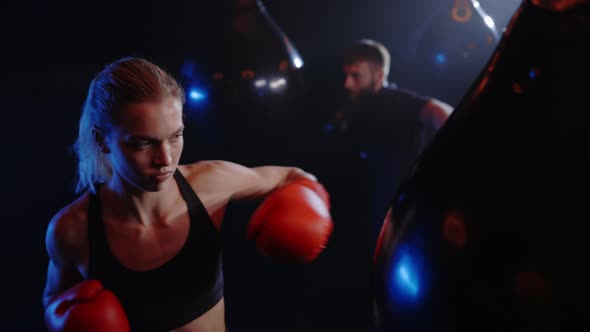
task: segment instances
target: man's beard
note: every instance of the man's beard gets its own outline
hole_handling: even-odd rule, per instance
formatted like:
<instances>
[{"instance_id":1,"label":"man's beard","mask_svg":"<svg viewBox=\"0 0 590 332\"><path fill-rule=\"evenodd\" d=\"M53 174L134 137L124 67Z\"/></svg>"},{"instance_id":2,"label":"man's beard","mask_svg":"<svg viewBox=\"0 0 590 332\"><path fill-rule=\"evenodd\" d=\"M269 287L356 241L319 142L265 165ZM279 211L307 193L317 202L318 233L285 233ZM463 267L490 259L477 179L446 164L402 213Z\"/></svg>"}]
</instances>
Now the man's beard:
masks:
<instances>
[{"instance_id":1,"label":"man's beard","mask_svg":"<svg viewBox=\"0 0 590 332\"><path fill-rule=\"evenodd\" d=\"M359 93L355 95L348 95L347 99L343 106L342 111L345 115L348 121L356 122L356 118L363 115L366 108L367 109L370 105L372 97L376 94L370 90L364 90Z\"/></svg>"},{"instance_id":2,"label":"man's beard","mask_svg":"<svg viewBox=\"0 0 590 332\"><path fill-rule=\"evenodd\" d=\"M361 90L358 94L354 95L349 94L348 97L348 102L349 102L351 106L359 106L364 104L370 100L372 96L376 95L374 94L376 93L369 89L363 89L365 90Z\"/></svg>"}]
</instances>

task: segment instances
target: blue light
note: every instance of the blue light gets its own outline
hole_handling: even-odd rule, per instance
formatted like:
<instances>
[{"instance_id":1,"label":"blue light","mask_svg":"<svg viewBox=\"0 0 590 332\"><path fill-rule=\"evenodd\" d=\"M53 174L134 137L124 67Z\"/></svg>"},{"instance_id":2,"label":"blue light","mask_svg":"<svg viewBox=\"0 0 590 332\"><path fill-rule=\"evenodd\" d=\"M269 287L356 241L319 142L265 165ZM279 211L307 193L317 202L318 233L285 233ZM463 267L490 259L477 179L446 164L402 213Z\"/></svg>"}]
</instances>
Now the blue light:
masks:
<instances>
[{"instance_id":1,"label":"blue light","mask_svg":"<svg viewBox=\"0 0 590 332\"><path fill-rule=\"evenodd\" d=\"M182 75L188 78L192 78L195 71L196 65L193 61L189 60L185 60L185 61L182 66L181 71Z\"/></svg>"},{"instance_id":2,"label":"blue light","mask_svg":"<svg viewBox=\"0 0 590 332\"><path fill-rule=\"evenodd\" d=\"M411 305L417 302L421 297L424 292L423 287L424 278L421 263L415 254L410 254L407 250L402 249L391 267L388 284L390 299L399 304L404 305Z\"/></svg>"},{"instance_id":3,"label":"blue light","mask_svg":"<svg viewBox=\"0 0 590 332\"><path fill-rule=\"evenodd\" d=\"M401 192L403 193L400 193L397 199L398 202L403 202L405 198L405 194L406 196L405 192Z\"/></svg>"},{"instance_id":4,"label":"blue light","mask_svg":"<svg viewBox=\"0 0 590 332\"><path fill-rule=\"evenodd\" d=\"M536 77L536 73L535 73L534 69L530 69L529 74L530 79L534 79Z\"/></svg>"},{"instance_id":5,"label":"blue light","mask_svg":"<svg viewBox=\"0 0 590 332\"><path fill-rule=\"evenodd\" d=\"M204 92L198 89L192 88L189 93L189 98L192 100L197 102L205 100L207 96Z\"/></svg>"},{"instance_id":6,"label":"blue light","mask_svg":"<svg viewBox=\"0 0 590 332\"><path fill-rule=\"evenodd\" d=\"M445 64L447 59L445 54L443 53L437 53L435 56L435 61L439 64Z\"/></svg>"},{"instance_id":7,"label":"blue light","mask_svg":"<svg viewBox=\"0 0 590 332\"><path fill-rule=\"evenodd\" d=\"M408 262L404 262L398 265L397 272L397 281L399 285L409 295L413 297L417 297L419 290L419 285L418 280L415 274L416 274L412 267L408 265Z\"/></svg>"},{"instance_id":8,"label":"blue light","mask_svg":"<svg viewBox=\"0 0 590 332\"><path fill-rule=\"evenodd\" d=\"M360 154L360 158L364 160L366 160L368 157L368 153L364 151L361 151Z\"/></svg>"},{"instance_id":9,"label":"blue light","mask_svg":"<svg viewBox=\"0 0 590 332\"><path fill-rule=\"evenodd\" d=\"M207 110L209 104L207 90L201 88L197 85L192 83L187 90L187 110L195 111L199 111L201 113Z\"/></svg>"}]
</instances>

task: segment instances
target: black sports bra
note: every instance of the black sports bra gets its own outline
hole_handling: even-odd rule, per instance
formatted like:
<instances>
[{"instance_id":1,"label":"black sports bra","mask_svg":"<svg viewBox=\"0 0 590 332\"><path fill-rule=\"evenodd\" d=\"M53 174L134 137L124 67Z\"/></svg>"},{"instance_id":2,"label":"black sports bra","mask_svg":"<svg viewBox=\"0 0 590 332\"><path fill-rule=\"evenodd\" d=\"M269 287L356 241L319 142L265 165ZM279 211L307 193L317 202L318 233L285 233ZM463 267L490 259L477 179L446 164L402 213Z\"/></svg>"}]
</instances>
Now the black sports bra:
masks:
<instances>
[{"instance_id":1,"label":"black sports bra","mask_svg":"<svg viewBox=\"0 0 590 332\"><path fill-rule=\"evenodd\" d=\"M150 331L169 331L187 324L206 312L223 298L223 283L220 236L201 201L178 169L173 175L187 204L190 221L189 235L183 247L175 257L157 268L146 271L138 271L127 269L112 255L106 239L98 191L101 187L97 186L97 194L90 196L88 215L89 267L89 279L99 279L106 289L113 291L122 303L130 322L132 330L141 332Z\"/></svg>"}]
</instances>

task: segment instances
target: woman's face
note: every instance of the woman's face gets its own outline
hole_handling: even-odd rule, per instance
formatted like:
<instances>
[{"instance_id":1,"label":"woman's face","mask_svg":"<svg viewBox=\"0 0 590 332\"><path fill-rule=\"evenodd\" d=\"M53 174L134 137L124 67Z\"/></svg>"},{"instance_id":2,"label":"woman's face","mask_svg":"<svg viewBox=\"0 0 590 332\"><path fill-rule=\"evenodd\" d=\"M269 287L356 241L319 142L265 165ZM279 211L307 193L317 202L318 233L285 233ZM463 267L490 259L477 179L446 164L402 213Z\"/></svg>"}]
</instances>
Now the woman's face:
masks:
<instances>
[{"instance_id":1,"label":"woman's face","mask_svg":"<svg viewBox=\"0 0 590 332\"><path fill-rule=\"evenodd\" d=\"M118 116L116 123L109 132L106 141L113 168L114 177L119 176L124 182L146 191L159 191L171 178L178 165L183 147L183 134L182 104L178 97L168 97L158 102L147 102L131 104L123 107Z\"/></svg>"}]
</instances>

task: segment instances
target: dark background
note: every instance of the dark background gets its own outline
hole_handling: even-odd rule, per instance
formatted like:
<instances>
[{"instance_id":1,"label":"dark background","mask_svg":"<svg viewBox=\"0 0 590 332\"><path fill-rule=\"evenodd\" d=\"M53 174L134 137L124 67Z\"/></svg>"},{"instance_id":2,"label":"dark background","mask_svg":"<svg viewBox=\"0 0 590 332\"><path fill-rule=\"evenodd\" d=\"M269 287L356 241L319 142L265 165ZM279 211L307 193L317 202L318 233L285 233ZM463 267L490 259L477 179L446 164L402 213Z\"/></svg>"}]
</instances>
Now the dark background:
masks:
<instances>
[{"instance_id":1,"label":"dark background","mask_svg":"<svg viewBox=\"0 0 590 332\"><path fill-rule=\"evenodd\" d=\"M182 55L215 37L215 27L231 14L232 1L170 1L155 3L141 1L59 2L31 0L0 5L0 72L3 184L2 279L7 306L2 315L3 331L43 331L41 299L47 263L44 242L45 229L50 218L63 206L75 197L73 190L75 162L70 150L75 137L80 109L90 80L106 64L120 57L130 55L146 57L177 74ZM269 12L298 49L305 62L302 72L311 94L325 99L338 98L342 82L340 51L356 39L367 37L383 41L392 51L392 80L403 86L456 105L487 59L495 42L468 47L472 55L465 56L466 46L456 42L460 39L486 40L480 23L478 28L452 27L449 12L455 1L316 0L290 1L264 1ZM331 265L332 261L321 259L306 267L276 266L257 256L252 248L238 234L246 228L243 223L234 226L225 238L228 321L233 331L266 330L328 331L364 329L362 313L355 316L355 307L342 311L347 300L346 286L337 283L338 273L353 273L359 267L342 265L342 256L337 267ZM490 1L480 1L501 31L519 3L514 0ZM441 67L432 62L436 47L461 50L460 55L448 53L447 62Z\"/></svg>"}]
</instances>

